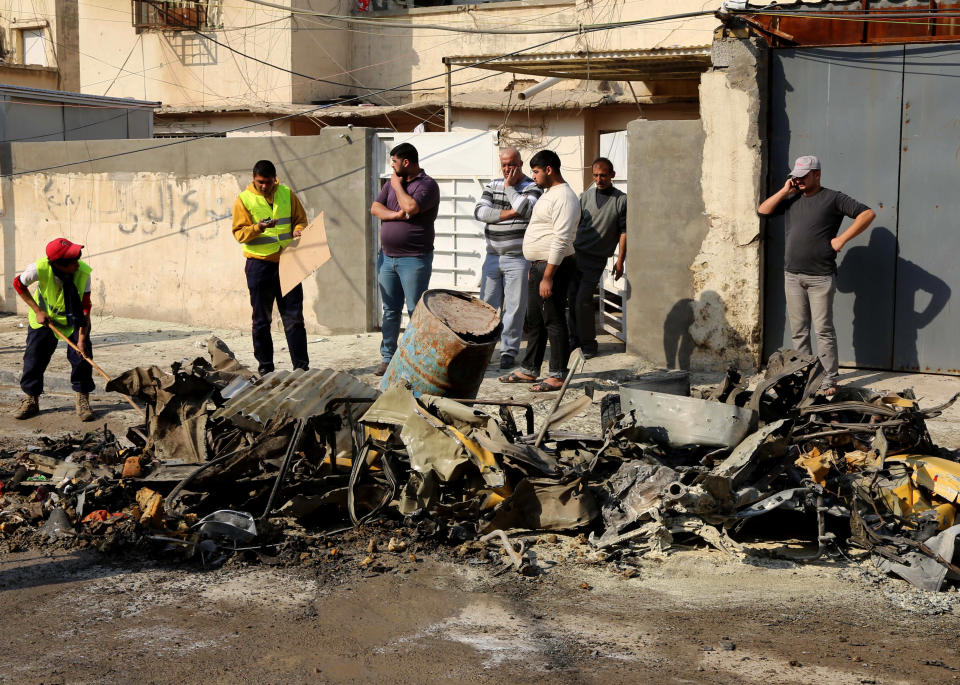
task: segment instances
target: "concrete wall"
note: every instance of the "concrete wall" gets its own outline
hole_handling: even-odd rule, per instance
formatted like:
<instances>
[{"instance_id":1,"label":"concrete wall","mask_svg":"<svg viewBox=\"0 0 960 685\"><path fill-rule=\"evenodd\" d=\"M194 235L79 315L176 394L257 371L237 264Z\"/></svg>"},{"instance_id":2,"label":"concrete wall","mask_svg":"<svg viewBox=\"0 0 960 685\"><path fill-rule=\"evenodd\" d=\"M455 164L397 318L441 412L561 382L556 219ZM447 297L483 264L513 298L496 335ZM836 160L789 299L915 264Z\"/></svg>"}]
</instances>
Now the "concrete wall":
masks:
<instances>
[{"instance_id":1,"label":"concrete wall","mask_svg":"<svg viewBox=\"0 0 960 685\"><path fill-rule=\"evenodd\" d=\"M57 89L72 92L81 92L80 60L76 58L74 53L78 50L80 33L79 22L79 7L80 3L75 0L55 0L55 16L54 33L56 38L55 51L58 57L63 54L63 59L58 59L57 67L61 78Z\"/></svg>"},{"instance_id":2,"label":"concrete wall","mask_svg":"<svg viewBox=\"0 0 960 685\"><path fill-rule=\"evenodd\" d=\"M369 274L373 258L369 213L370 180L367 170L373 134L363 129L348 130L330 127L310 138L207 139L45 172L30 173L2 179L2 264L0 309L26 311L12 289L12 278L25 266L43 255L46 242L61 235L85 245L84 257L94 269L93 304L99 311L121 316L180 322L201 326L248 328L251 316L241 249L231 234L232 207L238 192L249 183L253 162L263 158L275 160L281 180L297 192L311 219L324 210L333 259L305 281L305 316L309 332L338 333L365 330L372 318ZM20 143L0 146L0 167L5 174L144 148L145 141L99 141L95 142Z\"/></svg>"},{"instance_id":3,"label":"concrete wall","mask_svg":"<svg viewBox=\"0 0 960 685\"><path fill-rule=\"evenodd\" d=\"M291 27L291 62L293 71L309 76L320 77L328 81L348 84L344 86L292 75L292 102L305 104L320 100L329 100L342 95L349 95L354 92L350 85L356 83L367 85L363 76L353 78L350 51L352 33L337 25L333 25L321 19L304 15L297 15L288 22L281 23ZM331 14L349 14L354 4L341 0L294 0L293 4L298 8ZM374 69L374 74L366 73L366 78L379 78Z\"/></svg>"},{"instance_id":4,"label":"concrete wall","mask_svg":"<svg viewBox=\"0 0 960 685\"><path fill-rule=\"evenodd\" d=\"M454 5L386 13L393 21L409 21L414 28L410 31L371 31L353 33L351 54L354 67L372 66L356 72L357 77L391 85L437 77L416 85L420 87L444 86L442 57L506 54L559 36L555 34L509 35L486 33L456 35L419 27L426 24L458 24L471 27L534 28L564 27L657 17L721 7L719 0L705 3L701 0L644 0L621 3L596 3L589 0L541 0L539 1L497 2L475 5ZM713 16L700 17L584 34L562 39L536 50L540 52L591 51L709 45L718 22ZM502 74L474 83L465 83L491 74L490 70L466 69L453 74L454 93L476 90L502 90L513 78L513 74ZM382 96L398 102L409 96L387 93Z\"/></svg>"},{"instance_id":5,"label":"concrete wall","mask_svg":"<svg viewBox=\"0 0 960 685\"><path fill-rule=\"evenodd\" d=\"M288 73L292 70L316 78L352 83L342 72L350 70L346 63L349 33L311 19L292 19L289 11L239 2L223 2L220 18L223 28L209 27L202 30L217 43L189 31L143 31L138 34L131 21L130 0L103 0L94 4L80 2L78 21L80 39L78 53L68 56L78 61L82 92L161 101L166 105L257 104L273 102L304 102L335 97L345 92L343 87ZM279 4L338 14L350 8L346 0L275 0Z\"/></svg>"},{"instance_id":6,"label":"concrete wall","mask_svg":"<svg viewBox=\"0 0 960 685\"><path fill-rule=\"evenodd\" d=\"M715 47L714 68L701 78L700 121L635 121L630 124L630 181L628 274L632 290L628 305L628 350L660 364L697 369L720 369L733 363L745 368L760 365L762 314L761 223L756 213L763 175L763 140L765 136L766 54L753 42L730 39Z\"/></svg>"},{"instance_id":7,"label":"concrete wall","mask_svg":"<svg viewBox=\"0 0 960 685\"><path fill-rule=\"evenodd\" d=\"M696 299L689 269L708 231L700 185L704 136L701 124L697 120L663 121L635 120L628 125L629 154L628 249L626 267L631 288L627 305L627 351L672 368L690 368L694 345L690 331L693 322Z\"/></svg>"},{"instance_id":8,"label":"concrete wall","mask_svg":"<svg viewBox=\"0 0 960 685\"><path fill-rule=\"evenodd\" d=\"M225 137L292 136L293 119L285 119L262 124L264 119L272 119L279 115L251 115L244 113L226 113L210 114L199 113L194 114L154 116L154 134L199 135L228 131ZM320 127L312 125L309 135L315 134Z\"/></svg>"},{"instance_id":9,"label":"concrete wall","mask_svg":"<svg viewBox=\"0 0 960 685\"><path fill-rule=\"evenodd\" d=\"M715 67L701 78L701 119L706 136L703 152L702 186L704 203L710 229L691 267L695 294L716 293L724 309L717 306L699 314L693 336L700 341L699 349L706 359L735 361L742 365L760 365L762 352L762 305L761 222L756 212L763 190L768 82L766 52L759 42L725 39L715 46Z\"/></svg>"},{"instance_id":10,"label":"concrete wall","mask_svg":"<svg viewBox=\"0 0 960 685\"><path fill-rule=\"evenodd\" d=\"M58 70L54 67L45 67L34 65L20 65L0 63L0 84L54 90L58 89L60 80Z\"/></svg>"},{"instance_id":11,"label":"concrete wall","mask_svg":"<svg viewBox=\"0 0 960 685\"><path fill-rule=\"evenodd\" d=\"M583 191L584 139L584 117L575 110L535 111L525 112L505 120L504 115L498 112L484 111L455 110L453 131L478 130L499 130L500 147L514 146L521 151L525 172L529 174L529 160L538 151L545 149L553 150L560 156L562 175L576 192Z\"/></svg>"},{"instance_id":12,"label":"concrete wall","mask_svg":"<svg viewBox=\"0 0 960 685\"><path fill-rule=\"evenodd\" d=\"M518 109L507 116L500 112L458 109L453 110L454 131L477 130L499 130L501 147L512 146L520 150L525 163L539 150L551 149L560 156L563 175L572 188L578 193L593 183L590 164L599 154L599 135L604 132L625 130L629 122L635 119L638 113L637 105L607 105L589 110L555 110L549 111ZM643 114L646 119L697 119L696 103L643 105Z\"/></svg>"}]
</instances>

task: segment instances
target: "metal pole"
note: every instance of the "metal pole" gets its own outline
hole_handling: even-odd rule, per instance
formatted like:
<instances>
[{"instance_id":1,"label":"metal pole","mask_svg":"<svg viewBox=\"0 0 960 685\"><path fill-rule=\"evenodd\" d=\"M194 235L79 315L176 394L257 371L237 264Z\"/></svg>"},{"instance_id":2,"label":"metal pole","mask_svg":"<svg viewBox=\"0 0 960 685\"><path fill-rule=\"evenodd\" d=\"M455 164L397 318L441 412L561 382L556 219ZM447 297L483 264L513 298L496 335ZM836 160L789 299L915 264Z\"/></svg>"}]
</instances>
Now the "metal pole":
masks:
<instances>
[{"instance_id":1,"label":"metal pole","mask_svg":"<svg viewBox=\"0 0 960 685\"><path fill-rule=\"evenodd\" d=\"M98 365L90 358L86 354L78 345L74 343L55 326L52 322L46 325L61 339L74 350L109 382L111 381L111 377ZM127 395L119 393L126 399L128 403L144 417L146 417L145 411L141 408Z\"/></svg>"},{"instance_id":2,"label":"metal pole","mask_svg":"<svg viewBox=\"0 0 960 685\"><path fill-rule=\"evenodd\" d=\"M444 131L449 133L452 129L452 72L450 63L444 60L446 64L445 87L444 123Z\"/></svg>"},{"instance_id":3,"label":"metal pole","mask_svg":"<svg viewBox=\"0 0 960 685\"><path fill-rule=\"evenodd\" d=\"M290 464L296 451L299 446L306 421L303 419L297 419L292 433L284 459L270 494L263 514L260 520L266 520L273 509L275 499L280 490Z\"/></svg>"},{"instance_id":4,"label":"metal pole","mask_svg":"<svg viewBox=\"0 0 960 685\"><path fill-rule=\"evenodd\" d=\"M533 447L535 448L539 447L544 438L550 423L551 417L555 414L574 375L582 370L585 359L579 347L570 356L568 364L569 369L552 407L551 411L544 420L543 424L536 437Z\"/></svg>"}]
</instances>

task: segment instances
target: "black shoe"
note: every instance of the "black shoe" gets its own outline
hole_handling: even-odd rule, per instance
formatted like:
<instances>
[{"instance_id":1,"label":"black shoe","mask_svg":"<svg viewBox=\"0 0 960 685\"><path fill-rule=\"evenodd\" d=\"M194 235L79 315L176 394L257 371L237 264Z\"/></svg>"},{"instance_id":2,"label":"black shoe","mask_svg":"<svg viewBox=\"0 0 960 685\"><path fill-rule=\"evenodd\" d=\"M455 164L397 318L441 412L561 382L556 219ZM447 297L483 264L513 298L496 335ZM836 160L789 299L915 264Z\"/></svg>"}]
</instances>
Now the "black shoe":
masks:
<instances>
[{"instance_id":1,"label":"black shoe","mask_svg":"<svg viewBox=\"0 0 960 685\"><path fill-rule=\"evenodd\" d=\"M514 357L510 355L501 355L499 363L499 368L502 370L506 370L513 369L516 365L516 361Z\"/></svg>"},{"instance_id":2,"label":"black shoe","mask_svg":"<svg viewBox=\"0 0 960 685\"><path fill-rule=\"evenodd\" d=\"M388 362L381 362L374 371L374 375L381 377L385 374L389 364Z\"/></svg>"},{"instance_id":3,"label":"black shoe","mask_svg":"<svg viewBox=\"0 0 960 685\"><path fill-rule=\"evenodd\" d=\"M591 346L589 345L581 345L580 349L585 359L591 359L597 356L598 352L598 345L595 344Z\"/></svg>"}]
</instances>

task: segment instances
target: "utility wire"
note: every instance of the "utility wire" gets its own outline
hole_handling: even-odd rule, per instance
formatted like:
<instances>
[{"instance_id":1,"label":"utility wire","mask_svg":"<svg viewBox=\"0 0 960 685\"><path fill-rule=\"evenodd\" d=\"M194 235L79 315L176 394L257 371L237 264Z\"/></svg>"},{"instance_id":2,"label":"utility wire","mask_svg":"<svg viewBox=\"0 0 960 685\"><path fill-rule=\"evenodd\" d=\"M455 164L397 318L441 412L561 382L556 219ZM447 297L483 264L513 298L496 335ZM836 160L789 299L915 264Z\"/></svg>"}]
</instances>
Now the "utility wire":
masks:
<instances>
[{"instance_id":1,"label":"utility wire","mask_svg":"<svg viewBox=\"0 0 960 685\"><path fill-rule=\"evenodd\" d=\"M303 15L314 16L336 21L382 27L394 27L408 29L436 30L487 35L492 34L515 35L528 35L575 32L579 33L650 23L652 19L643 19L604 23L551 28L521 29L477 28L451 25L385 21L380 18L367 18L345 15L338 15L302 9L294 9L263 0L246 0L246 2ZM716 14L716 10L702 10L656 18L652 21L661 21L676 20Z\"/></svg>"},{"instance_id":2,"label":"utility wire","mask_svg":"<svg viewBox=\"0 0 960 685\"><path fill-rule=\"evenodd\" d=\"M209 133L190 138L176 139L171 142L109 154L81 160L27 170L1 174L0 178L10 178L83 164L185 144L207 138L220 137L224 134L239 131L321 111L325 109L352 101L362 100L364 96L358 96L338 102L319 106L305 111L293 113L213 133ZM513 56L554 43L569 37L566 35L551 39L518 50L484 59L474 63L450 69L450 73L467 69L506 57ZM401 84L396 88L401 88L444 76L446 72L432 76L425 77ZM395 88L386 88L377 92L377 94L393 91Z\"/></svg>"},{"instance_id":3,"label":"utility wire","mask_svg":"<svg viewBox=\"0 0 960 685\"><path fill-rule=\"evenodd\" d=\"M344 99L336 103L321 105L314 108L216 132L213 132L190 138L176 139L170 142L81 160L0 175L0 178L10 178L109 159L189 143L206 138L221 137L226 134L317 112L350 102L361 100L368 95ZM648 24L674 20L691 16L714 14L713 10L707 11L661 16L610 25L585 26L578 31L556 37L506 53L479 60L466 65L458 66L442 73L413 80L391 88L384 88L372 94L380 94L393 91L461 71L534 50L581 34L641 24Z\"/></svg>"},{"instance_id":4,"label":"utility wire","mask_svg":"<svg viewBox=\"0 0 960 685\"><path fill-rule=\"evenodd\" d=\"M248 54L195 29L189 29L197 35L244 58L289 74L313 81L346 88L357 88L370 91L381 91L388 90L396 92L412 92L428 90L437 90L443 87L410 89L402 88L385 88L361 86L355 83L346 83L313 76L286 68Z\"/></svg>"}]
</instances>

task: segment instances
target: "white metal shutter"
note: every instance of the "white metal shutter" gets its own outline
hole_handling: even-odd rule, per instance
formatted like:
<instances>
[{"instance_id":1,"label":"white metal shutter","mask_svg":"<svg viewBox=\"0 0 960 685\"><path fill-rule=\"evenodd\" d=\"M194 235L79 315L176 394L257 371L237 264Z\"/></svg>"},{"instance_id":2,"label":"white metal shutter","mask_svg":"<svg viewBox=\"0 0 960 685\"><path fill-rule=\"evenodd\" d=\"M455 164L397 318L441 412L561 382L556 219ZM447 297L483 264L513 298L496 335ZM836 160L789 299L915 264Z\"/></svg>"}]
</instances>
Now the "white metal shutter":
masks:
<instances>
[{"instance_id":1,"label":"white metal shutter","mask_svg":"<svg viewBox=\"0 0 960 685\"><path fill-rule=\"evenodd\" d=\"M484 184L500 176L496 131L473 131L469 132L401 133L379 133L376 157L374 193L391 177L389 150L401 142L409 142L418 149L421 167L439 184L440 202L435 227L436 239L430 288L445 288L478 294L485 251L484 225L473 218L474 207L481 197ZM378 286L373 282L378 326L382 315ZM379 249L379 221L374 218L374 260ZM404 325L408 315L404 309Z\"/></svg>"}]
</instances>

